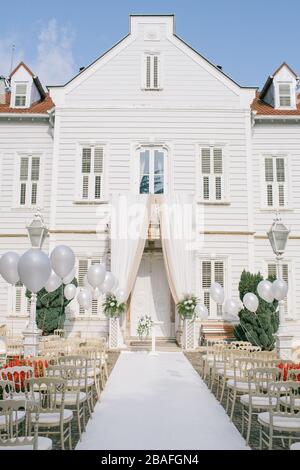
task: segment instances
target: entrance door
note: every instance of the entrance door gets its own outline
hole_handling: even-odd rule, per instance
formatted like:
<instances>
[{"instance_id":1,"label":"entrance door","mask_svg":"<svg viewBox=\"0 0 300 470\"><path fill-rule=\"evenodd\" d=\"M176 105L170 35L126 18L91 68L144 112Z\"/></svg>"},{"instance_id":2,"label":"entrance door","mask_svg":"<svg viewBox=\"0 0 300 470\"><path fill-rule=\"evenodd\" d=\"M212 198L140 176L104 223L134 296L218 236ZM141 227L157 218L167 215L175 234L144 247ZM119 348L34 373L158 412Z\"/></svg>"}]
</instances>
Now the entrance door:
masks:
<instances>
[{"instance_id":1,"label":"entrance door","mask_svg":"<svg viewBox=\"0 0 300 470\"><path fill-rule=\"evenodd\" d=\"M163 325L156 327L157 336L168 338L171 336L171 296L167 280L162 253L145 253L142 258L141 263L134 288L132 293L130 311L131 336L137 336L137 324L140 316L147 315L151 316L154 321L164 321Z\"/></svg>"}]
</instances>

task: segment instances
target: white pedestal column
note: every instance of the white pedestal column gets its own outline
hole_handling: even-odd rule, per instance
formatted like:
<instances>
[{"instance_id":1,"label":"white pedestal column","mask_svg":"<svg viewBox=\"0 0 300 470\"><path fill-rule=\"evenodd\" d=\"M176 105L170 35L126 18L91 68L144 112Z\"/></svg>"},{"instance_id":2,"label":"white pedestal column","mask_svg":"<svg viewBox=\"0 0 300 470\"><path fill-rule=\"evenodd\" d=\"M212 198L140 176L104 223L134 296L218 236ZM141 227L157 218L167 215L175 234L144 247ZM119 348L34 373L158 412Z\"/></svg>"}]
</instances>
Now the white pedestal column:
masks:
<instances>
[{"instance_id":1,"label":"white pedestal column","mask_svg":"<svg viewBox=\"0 0 300 470\"><path fill-rule=\"evenodd\" d=\"M126 347L124 343L123 337L120 325L120 320L117 316L117 318L110 318L109 321L109 349L118 349Z\"/></svg>"},{"instance_id":2,"label":"white pedestal column","mask_svg":"<svg viewBox=\"0 0 300 470\"><path fill-rule=\"evenodd\" d=\"M183 349L188 350L195 350L196 348L196 326L195 321L189 319L185 319L184 321L183 330L183 338L182 345Z\"/></svg>"},{"instance_id":3,"label":"white pedestal column","mask_svg":"<svg viewBox=\"0 0 300 470\"><path fill-rule=\"evenodd\" d=\"M29 323L27 329L23 332L24 340L24 356L37 356L39 352L39 344L41 340L42 331L37 328L36 321L36 309L37 295L33 293L31 297L30 314L30 318Z\"/></svg>"},{"instance_id":4,"label":"white pedestal column","mask_svg":"<svg viewBox=\"0 0 300 470\"><path fill-rule=\"evenodd\" d=\"M163 325L163 322L157 321L159 322L154 322L152 328L151 332L152 336L152 345L151 352L148 354L151 356L158 356L158 354L156 351L156 326Z\"/></svg>"}]
</instances>

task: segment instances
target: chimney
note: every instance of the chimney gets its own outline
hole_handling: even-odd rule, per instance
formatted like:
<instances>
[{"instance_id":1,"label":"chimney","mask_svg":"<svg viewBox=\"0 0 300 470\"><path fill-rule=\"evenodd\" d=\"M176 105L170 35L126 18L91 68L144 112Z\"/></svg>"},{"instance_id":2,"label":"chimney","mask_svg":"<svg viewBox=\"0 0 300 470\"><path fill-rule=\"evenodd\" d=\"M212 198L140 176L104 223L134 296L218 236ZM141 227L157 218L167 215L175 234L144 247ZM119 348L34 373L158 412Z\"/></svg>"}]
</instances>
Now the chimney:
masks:
<instances>
[{"instance_id":1,"label":"chimney","mask_svg":"<svg viewBox=\"0 0 300 470\"><path fill-rule=\"evenodd\" d=\"M222 71L223 69L224 68L220 65L217 65L217 68Z\"/></svg>"},{"instance_id":2,"label":"chimney","mask_svg":"<svg viewBox=\"0 0 300 470\"><path fill-rule=\"evenodd\" d=\"M6 102L6 82L4 77L2 76L0 76L0 104L5 104Z\"/></svg>"},{"instance_id":3,"label":"chimney","mask_svg":"<svg viewBox=\"0 0 300 470\"><path fill-rule=\"evenodd\" d=\"M79 72L81 72L86 68L83 66L79 68Z\"/></svg>"}]
</instances>

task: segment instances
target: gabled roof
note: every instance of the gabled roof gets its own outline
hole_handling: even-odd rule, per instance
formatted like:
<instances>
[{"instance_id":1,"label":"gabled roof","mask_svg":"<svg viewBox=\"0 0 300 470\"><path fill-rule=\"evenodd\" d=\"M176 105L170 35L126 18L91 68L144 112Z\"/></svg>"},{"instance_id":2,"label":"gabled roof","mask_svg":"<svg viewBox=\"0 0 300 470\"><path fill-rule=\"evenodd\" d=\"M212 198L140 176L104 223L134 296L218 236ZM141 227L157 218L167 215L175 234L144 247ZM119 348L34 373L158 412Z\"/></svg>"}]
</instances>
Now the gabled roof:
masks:
<instances>
[{"instance_id":1,"label":"gabled roof","mask_svg":"<svg viewBox=\"0 0 300 470\"><path fill-rule=\"evenodd\" d=\"M16 73L19 68L24 67L28 73L32 76L32 78L35 76L28 66L22 61L21 61L10 74L9 77L10 78Z\"/></svg>"},{"instance_id":2,"label":"gabled roof","mask_svg":"<svg viewBox=\"0 0 300 470\"><path fill-rule=\"evenodd\" d=\"M283 62L275 71L272 75L269 76L265 84L264 85L260 94L260 98L263 99L266 94L272 83L274 78L280 70L284 67L288 68L288 69L295 78L298 79L298 76L289 65L285 62Z\"/></svg>"},{"instance_id":3,"label":"gabled roof","mask_svg":"<svg viewBox=\"0 0 300 470\"><path fill-rule=\"evenodd\" d=\"M0 104L0 115L8 113L15 114L45 114L53 108L54 104L52 100L49 95L50 94L45 94L45 98L33 103L29 108L14 108L10 107L10 103L11 95L10 93L6 93L6 104Z\"/></svg>"},{"instance_id":4,"label":"gabled roof","mask_svg":"<svg viewBox=\"0 0 300 470\"><path fill-rule=\"evenodd\" d=\"M300 94L297 94L296 101L296 109L277 109L272 106L264 101L263 101L261 97L261 93L257 92L256 96L252 103L251 107L252 111L256 112L257 115L284 116L300 116Z\"/></svg>"}]
</instances>

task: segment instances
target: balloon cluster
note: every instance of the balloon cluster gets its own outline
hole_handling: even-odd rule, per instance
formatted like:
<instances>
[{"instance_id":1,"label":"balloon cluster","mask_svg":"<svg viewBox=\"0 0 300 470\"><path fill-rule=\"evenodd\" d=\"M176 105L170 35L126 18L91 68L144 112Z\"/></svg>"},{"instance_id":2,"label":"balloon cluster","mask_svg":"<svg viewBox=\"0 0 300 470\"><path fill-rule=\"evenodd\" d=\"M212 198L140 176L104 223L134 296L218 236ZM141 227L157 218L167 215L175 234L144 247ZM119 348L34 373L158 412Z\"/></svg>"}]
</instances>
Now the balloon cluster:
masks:
<instances>
[{"instance_id":1,"label":"balloon cluster","mask_svg":"<svg viewBox=\"0 0 300 470\"><path fill-rule=\"evenodd\" d=\"M35 294L43 288L49 293L54 291L64 284L64 296L69 300L73 300L77 294L77 300L81 307L87 310L91 308L93 299L98 299L101 294L114 293L119 303L126 301L125 293L122 289L118 287L118 281L112 273L107 271L104 264L97 264L91 265L88 271L84 282L85 287L81 289L77 289L75 285L71 283L75 277L76 272L75 267L75 255L73 251L70 247L63 245L58 245L52 252L49 259L46 253L41 250L32 248L27 251L21 256L14 252L8 252L3 255L0 260L0 274L9 284L14 285L19 281L30 291Z\"/></svg>"},{"instance_id":2,"label":"balloon cluster","mask_svg":"<svg viewBox=\"0 0 300 470\"><path fill-rule=\"evenodd\" d=\"M223 318L225 321L229 321L233 323L239 323L240 320L238 314L244 307L252 313L256 313L259 306L259 298L253 293L246 293L243 298L243 301L237 300L230 298L224 302L225 296L223 287L218 283L212 283L210 290L210 297L219 305L223 305ZM269 280L264 280L259 283L257 287L258 296L270 304L275 300L280 301L284 300L287 295L288 289L287 283L281 279L277 279L272 284Z\"/></svg>"}]
</instances>

